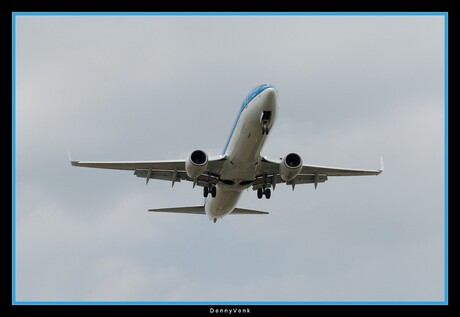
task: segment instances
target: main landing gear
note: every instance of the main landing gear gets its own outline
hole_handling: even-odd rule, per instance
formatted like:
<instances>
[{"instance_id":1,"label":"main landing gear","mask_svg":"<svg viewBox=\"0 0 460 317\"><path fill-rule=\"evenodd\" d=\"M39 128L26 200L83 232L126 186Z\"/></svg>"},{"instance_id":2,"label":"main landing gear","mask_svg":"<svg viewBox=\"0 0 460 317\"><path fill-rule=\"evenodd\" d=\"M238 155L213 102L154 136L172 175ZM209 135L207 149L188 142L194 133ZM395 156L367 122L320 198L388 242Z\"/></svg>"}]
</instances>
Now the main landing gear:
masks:
<instances>
[{"instance_id":1,"label":"main landing gear","mask_svg":"<svg viewBox=\"0 0 460 317\"><path fill-rule=\"evenodd\" d=\"M210 186L212 187L204 187L203 190L203 195L205 198L208 197L208 194L211 193L211 195L214 199L216 196L217 191L215 186Z\"/></svg>"},{"instance_id":2,"label":"main landing gear","mask_svg":"<svg viewBox=\"0 0 460 317\"><path fill-rule=\"evenodd\" d=\"M266 199L270 199L271 195L271 189L269 188L259 188L257 191L257 195L258 199L261 199L265 194Z\"/></svg>"}]
</instances>

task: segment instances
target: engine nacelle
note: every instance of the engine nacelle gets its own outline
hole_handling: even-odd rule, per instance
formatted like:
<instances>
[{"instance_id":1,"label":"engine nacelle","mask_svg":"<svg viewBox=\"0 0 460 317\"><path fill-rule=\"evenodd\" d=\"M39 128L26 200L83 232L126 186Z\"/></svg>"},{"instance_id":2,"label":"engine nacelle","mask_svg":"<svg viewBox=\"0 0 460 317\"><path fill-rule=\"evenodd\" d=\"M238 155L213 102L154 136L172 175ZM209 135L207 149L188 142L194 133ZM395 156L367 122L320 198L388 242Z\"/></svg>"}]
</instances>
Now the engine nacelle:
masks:
<instances>
[{"instance_id":1,"label":"engine nacelle","mask_svg":"<svg viewBox=\"0 0 460 317\"><path fill-rule=\"evenodd\" d=\"M301 158L298 154L294 153L291 153L286 156L283 159L280 165L280 175L283 181L290 181L296 177L300 172L302 168L303 163Z\"/></svg>"},{"instance_id":2,"label":"engine nacelle","mask_svg":"<svg viewBox=\"0 0 460 317\"><path fill-rule=\"evenodd\" d=\"M208 163L208 157L206 153L204 151L200 150L195 150L188 156L185 165L186 172L188 177L195 179L202 174L206 170Z\"/></svg>"}]
</instances>

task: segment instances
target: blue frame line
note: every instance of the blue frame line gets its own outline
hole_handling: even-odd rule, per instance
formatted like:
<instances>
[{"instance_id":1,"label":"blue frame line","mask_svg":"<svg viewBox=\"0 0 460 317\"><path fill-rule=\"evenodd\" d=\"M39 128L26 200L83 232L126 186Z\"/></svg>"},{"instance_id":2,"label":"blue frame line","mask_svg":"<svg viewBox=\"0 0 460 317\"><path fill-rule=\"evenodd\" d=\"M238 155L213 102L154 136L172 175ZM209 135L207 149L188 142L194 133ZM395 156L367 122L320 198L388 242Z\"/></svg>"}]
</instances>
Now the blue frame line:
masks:
<instances>
[{"instance_id":1,"label":"blue frame line","mask_svg":"<svg viewBox=\"0 0 460 317\"><path fill-rule=\"evenodd\" d=\"M313 301L309 302L299 301L247 301L244 302L240 301L164 301L160 302L148 301L79 301L75 302L61 301L31 301L29 302L18 302L15 304L28 305L72 305L76 304L87 305L159 305L163 306L168 305L195 305L193 306L226 305L238 306L251 305L257 306L266 305L315 305L344 305L348 306L359 305L380 305L384 304L389 305L409 306L418 305L439 305L445 303L441 301L406 301L408 302L400 301L355 301L357 302L347 301L330 302L328 301Z\"/></svg>"},{"instance_id":2,"label":"blue frame line","mask_svg":"<svg viewBox=\"0 0 460 317\"><path fill-rule=\"evenodd\" d=\"M448 299L448 12L442 12L146 12L42 12L12 12L12 143L12 170L11 174L12 182L12 305L19 305L151 305L233 305L237 306L246 305L376 305L448 305ZM285 16L402 16L439 16L444 17L444 126L444 262L444 300L438 301L16 301L16 294L16 232L16 109L16 18L22 16L154 16L258 16L262 17ZM223 152L225 152L242 111L245 107L241 107L231 133Z\"/></svg>"},{"instance_id":3,"label":"blue frame line","mask_svg":"<svg viewBox=\"0 0 460 317\"><path fill-rule=\"evenodd\" d=\"M16 52L16 22L14 13L12 16L12 158L12 170L11 174L12 180L12 245L12 300L13 304L16 303L16 106L16 58L15 60Z\"/></svg>"},{"instance_id":4,"label":"blue frame line","mask_svg":"<svg viewBox=\"0 0 460 317\"><path fill-rule=\"evenodd\" d=\"M441 12L288 12L235 12L229 11L231 12L16 12L12 14L20 16L446 16L447 13Z\"/></svg>"},{"instance_id":5,"label":"blue frame line","mask_svg":"<svg viewBox=\"0 0 460 317\"><path fill-rule=\"evenodd\" d=\"M448 16L446 12L444 19L444 66L445 75L444 80L444 105L445 109L444 114L444 179L444 262L444 279L445 277L444 286L444 300L447 305L448 301Z\"/></svg>"}]
</instances>

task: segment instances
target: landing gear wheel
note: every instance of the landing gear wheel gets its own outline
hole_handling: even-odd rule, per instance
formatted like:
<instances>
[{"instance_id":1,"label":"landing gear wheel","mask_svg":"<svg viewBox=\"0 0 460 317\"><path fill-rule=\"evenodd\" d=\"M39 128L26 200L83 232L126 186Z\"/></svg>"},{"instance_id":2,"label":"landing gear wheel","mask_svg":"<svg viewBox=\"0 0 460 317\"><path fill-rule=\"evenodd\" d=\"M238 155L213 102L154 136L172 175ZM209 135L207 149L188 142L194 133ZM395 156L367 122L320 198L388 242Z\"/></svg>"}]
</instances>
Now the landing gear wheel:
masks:
<instances>
[{"instance_id":1,"label":"landing gear wheel","mask_svg":"<svg viewBox=\"0 0 460 317\"><path fill-rule=\"evenodd\" d=\"M266 199L270 199L271 195L271 191L270 188L266 188L265 190L265 194L264 192Z\"/></svg>"},{"instance_id":2,"label":"landing gear wheel","mask_svg":"<svg viewBox=\"0 0 460 317\"><path fill-rule=\"evenodd\" d=\"M263 196L264 191L262 190L264 189L260 188L257 190L257 195L258 199L261 199Z\"/></svg>"},{"instance_id":3,"label":"landing gear wheel","mask_svg":"<svg viewBox=\"0 0 460 317\"><path fill-rule=\"evenodd\" d=\"M214 185L211 189L211 194L214 199L216 196L217 190L216 192L216 188Z\"/></svg>"},{"instance_id":4,"label":"landing gear wheel","mask_svg":"<svg viewBox=\"0 0 460 317\"><path fill-rule=\"evenodd\" d=\"M208 187L204 187L203 190L203 195L206 199L207 195L208 197L209 191Z\"/></svg>"},{"instance_id":5,"label":"landing gear wheel","mask_svg":"<svg viewBox=\"0 0 460 317\"><path fill-rule=\"evenodd\" d=\"M217 220L217 218L214 218L213 221L215 224Z\"/></svg>"}]
</instances>

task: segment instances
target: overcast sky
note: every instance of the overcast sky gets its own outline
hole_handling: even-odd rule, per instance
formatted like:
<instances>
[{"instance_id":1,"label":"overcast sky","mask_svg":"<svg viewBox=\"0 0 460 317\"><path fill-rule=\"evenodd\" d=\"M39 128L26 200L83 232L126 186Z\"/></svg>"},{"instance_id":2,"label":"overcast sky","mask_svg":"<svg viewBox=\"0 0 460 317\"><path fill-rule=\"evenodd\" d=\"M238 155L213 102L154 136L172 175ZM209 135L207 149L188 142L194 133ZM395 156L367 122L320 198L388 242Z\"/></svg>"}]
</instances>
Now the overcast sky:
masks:
<instances>
[{"instance_id":1,"label":"overcast sky","mask_svg":"<svg viewBox=\"0 0 460 317\"><path fill-rule=\"evenodd\" d=\"M444 299L444 18L440 16L299 16L293 17L179 16L90 16L20 16L16 18L16 191L16 299L20 301L128 300L151 301L439 301ZM269 216L228 216L214 224L205 216L147 213L148 208L202 204L202 190L189 183L149 182L148 186L131 172L75 168L68 163L67 146L74 160L131 160L184 159L194 149L203 149L214 155L221 152L243 99L254 86L268 82L278 88L280 105L276 123L262 153L276 159L294 151L301 155L304 163L355 168L380 168L379 156L384 155L385 172L378 177L332 178L314 190L314 185L298 185L293 193L289 186L278 185L270 200L258 200L252 189L243 194L239 207L270 211Z\"/></svg>"}]
</instances>

